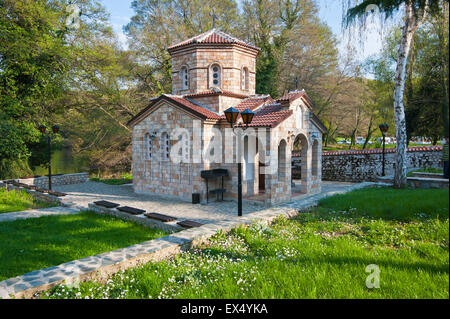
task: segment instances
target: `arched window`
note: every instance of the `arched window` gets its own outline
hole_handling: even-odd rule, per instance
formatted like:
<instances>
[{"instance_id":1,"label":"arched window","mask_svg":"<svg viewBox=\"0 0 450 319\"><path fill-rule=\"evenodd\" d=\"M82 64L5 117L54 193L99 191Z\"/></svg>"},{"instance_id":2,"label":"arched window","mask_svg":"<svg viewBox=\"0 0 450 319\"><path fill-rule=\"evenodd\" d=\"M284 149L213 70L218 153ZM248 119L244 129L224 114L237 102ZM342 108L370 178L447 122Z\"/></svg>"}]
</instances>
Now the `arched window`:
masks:
<instances>
[{"instance_id":1,"label":"arched window","mask_svg":"<svg viewBox=\"0 0 450 319\"><path fill-rule=\"evenodd\" d=\"M296 119L296 124L298 129L302 129L303 127L303 115L301 106L297 106Z\"/></svg>"},{"instance_id":2,"label":"arched window","mask_svg":"<svg viewBox=\"0 0 450 319\"><path fill-rule=\"evenodd\" d=\"M317 176L319 173L320 164L319 161L319 143L317 139L316 139L313 144L312 151L312 174L313 176Z\"/></svg>"},{"instance_id":3,"label":"arched window","mask_svg":"<svg viewBox=\"0 0 450 319\"><path fill-rule=\"evenodd\" d=\"M217 64L212 64L210 68L210 87L221 87L221 67Z\"/></svg>"},{"instance_id":4,"label":"arched window","mask_svg":"<svg viewBox=\"0 0 450 319\"><path fill-rule=\"evenodd\" d=\"M244 67L241 71L241 90L248 90L249 84L249 72L247 67Z\"/></svg>"},{"instance_id":5,"label":"arched window","mask_svg":"<svg viewBox=\"0 0 450 319\"><path fill-rule=\"evenodd\" d=\"M189 136L187 132L183 133L178 136L178 140L181 146L178 154L180 157L181 162L185 163L189 163L190 155L190 149Z\"/></svg>"},{"instance_id":6,"label":"arched window","mask_svg":"<svg viewBox=\"0 0 450 319\"><path fill-rule=\"evenodd\" d=\"M183 90L185 90L189 89L189 76L187 66L186 68L185 66L181 68L180 76L181 75L182 86L181 86Z\"/></svg>"},{"instance_id":7,"label":"arched window","mask_svg":"<svg viewBox=\"0 0 450 319\"><path fill-rule=\"evenodd\" d=\"M169 160L170 152L170 141L169 134L164 132L161 136L161 146L160 144L161 150L161 157L163 161L165 161Z\"/></svg>"},{"instance_id":8,"label":"arched window","mask_svg":"<svg viewBox=\"0 0 450 319\"><path fill-rule=\"evenodd\" d=\"M281 141L278 147L278 181L285 181L287 177L287 153L286 155L287 149L287 144L285 140L281 140Z\"/></svg>"},{"instance_id":9,"label":"arched window","mask_svg":"<svg viewBox=\"0 0 450 319\"><path fill-rule=\"evenodd\" d=\"M249 136L245 136L244 139L244 164L245 162L244 170L244 174L245 180L249 181L254 180L254 164L255 150L252 149L252 142L253 141L249 140Z\"/></svg>"},{"instance_id":10,"label":"arched window","mask_svg":"<svg viewBox=\"0 0 450 319\"><path fill-rule=\"evenodd\" d=\"M147 161L152 159L153 143L152 139L150 135L150 133L146 133L145 136L145 151Z\"/></svg>"}]
</instances>

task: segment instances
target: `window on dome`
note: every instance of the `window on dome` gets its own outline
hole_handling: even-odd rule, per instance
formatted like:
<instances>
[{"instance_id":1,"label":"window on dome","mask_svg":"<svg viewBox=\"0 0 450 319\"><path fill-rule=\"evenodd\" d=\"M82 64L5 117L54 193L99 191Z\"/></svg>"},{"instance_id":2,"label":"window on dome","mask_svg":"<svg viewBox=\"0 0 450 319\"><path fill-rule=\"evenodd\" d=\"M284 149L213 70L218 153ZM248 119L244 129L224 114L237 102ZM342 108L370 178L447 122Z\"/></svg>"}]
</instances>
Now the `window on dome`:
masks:
<instances>
[{"instance_id":1,"label":"window on dome","mask_svg":"<svg viewBox=\"0 0 450 319\"><path fill-rule=\"evenodd\" d=\"M182 67L181 71L182 89L184 90L189 89L189 76L187 67Z\"/></svg>"},{"instance_id":2,"label":"window on dome","mask_svg":"<svg viewBox=\"0 0 450 319\"><path fill-rule=\"evenodd\" d=\"M215 64L211 66L211 81L210 79L211 85L209 86L216 87L221 87L221 68L219 65Z\"/></svg>"}]
</instances>

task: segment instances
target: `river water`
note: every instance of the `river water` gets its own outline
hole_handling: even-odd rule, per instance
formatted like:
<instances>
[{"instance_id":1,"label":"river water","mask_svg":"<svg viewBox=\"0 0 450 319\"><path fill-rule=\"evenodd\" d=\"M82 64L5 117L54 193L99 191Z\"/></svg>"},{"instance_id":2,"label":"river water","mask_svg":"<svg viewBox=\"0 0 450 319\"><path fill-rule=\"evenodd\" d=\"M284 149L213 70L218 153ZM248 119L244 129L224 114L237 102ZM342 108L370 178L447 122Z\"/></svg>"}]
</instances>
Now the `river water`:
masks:
<instances>
[{"instance_id":1,"label":"river water","mask_svg":"<svg viewBox=\"0 0 450 319\"><path fill-rule=\"evenodd\" d=\"M70 148L62 148L64 149L54 151L51 158L52 174L66 174L84 172L89 172L89 160L86 158L82 158L75 156ZM42 176L48 174L48 168L39 166L34 169L33 174Z\"/></svg>"}]
</instances>

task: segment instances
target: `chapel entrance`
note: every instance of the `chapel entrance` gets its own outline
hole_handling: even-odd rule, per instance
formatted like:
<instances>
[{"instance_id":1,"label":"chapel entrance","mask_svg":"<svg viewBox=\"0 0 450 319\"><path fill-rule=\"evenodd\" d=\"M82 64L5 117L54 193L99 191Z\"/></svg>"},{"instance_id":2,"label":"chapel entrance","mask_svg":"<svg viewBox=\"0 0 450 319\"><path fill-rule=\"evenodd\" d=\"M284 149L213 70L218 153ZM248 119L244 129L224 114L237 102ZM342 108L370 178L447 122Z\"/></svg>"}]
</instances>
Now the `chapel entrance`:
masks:
<instances>
[{"instance_id":1,"label":"chapel entrance","mask_svg":"<svg viewBox=\"0 0 450 319\"><path fill-rule=\"evenodd\" d=\"M307 182L308 168L308 142L306 137L302 134L298 134L295 138L292 148L292 154L298 155L300 159L300 163L298 163L292 168L291 177L292 180L291 191L292 196L303 194L307 193L308 191L306 186Z\"/></svg>"},{"instance_id":2,"label":"chapel entrance","mask_svg":"<svg viewBox=\"0 0 450 319\"><path fill-rule=\"evenodd\" d=\"M267 165L264 163L259 162L259 193L265 193L266 188L265 185L265 174L260 172L265 169L263 168Z\"/></svg>"}]
</instances>

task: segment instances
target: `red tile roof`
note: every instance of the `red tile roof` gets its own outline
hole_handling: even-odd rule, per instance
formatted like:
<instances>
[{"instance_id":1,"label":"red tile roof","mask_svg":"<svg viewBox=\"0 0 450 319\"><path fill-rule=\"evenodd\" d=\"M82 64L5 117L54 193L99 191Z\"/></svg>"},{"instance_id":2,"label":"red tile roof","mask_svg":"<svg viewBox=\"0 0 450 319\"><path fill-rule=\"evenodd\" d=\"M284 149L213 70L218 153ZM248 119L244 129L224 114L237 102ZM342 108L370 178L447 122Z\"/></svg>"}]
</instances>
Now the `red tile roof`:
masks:
<instances>
[{"instance_id":1,"label":"red tile roof","mask_svg":"<svg viewBox=\"0 0 450 319\"><path fill-rule=\"evenodd\" d=\"M311 108L314 105L312 101L304 90L300 90L302 91L295 91L284 94L281 98L277 99L277 103L278 102L288 101L290 103L295 100L299 98L304 98L304 99Z\"/></svg>"},{"instance_id":2,"label":"red tile roof","mask_svg":"<svg viewBox=\"0 0 450 319\"><path fill-rule=\"evenodd\" d=\"M173 103L185 110L199 117L204 120L209 119L216 120L220 120L222 117L216 113L200 105L182 97L173 95L164 94L159 97L155 99L145 108L130 120L127 125L131 126L135 125L145 118L147 112L151 110L158 102L164 99L165 100Z\"/></svg>"},{"instance_id":3,"label":"red tile roof","mask_svg":"<svg viewBox=\"0 0 450 319\"><path fill-rule=\"evenodd\" d=\"M216 29L211 29L211 30L176 44L172 45L167 49L170 51L192 44L237 44L242 46L248 48L259 51L260 48L247 43L230 35Z\"/></svg>"},{"instance_id":4,"label":"red tile roof","mask_svg":"<svg viewBox=\"0 0 450 319\"><path fill-rule=\"evenodd\" d=\"M243 101L238 105L234 108L241 112L248 108L252 111L259 107L265 103L272 103L275 101L269 96L263 96L259 97L250 97L247 99Z\"/></svg>"},{"instance_id":5,"label":"red tile roof","mask_svg":"<svg viewBox=\"0 0 450 319\"><path fill-rule=\"evenodd\" d=\"M218 119L222 118L216 113L200 105L186 99L182 97L174 96L167 96L171 99L186 107L188 110L194 113L197 113L197 115L202 115L199 117L203 117L206 119Z\"/></svg>"},{"instance_id":6,"label":"red tile roof","mask_svg":"<svg viewBox=\"0 0 450 319\"><path fill-rule=\"evenodd\" d=\"M293 110L282 110L284 111L279 111L270 113L266 113L260 114L256 113L249 127L268 127L272 128L275 127L293 114Z\"/></svg>"},{"instance_id":7,"label":"red tile roof","mask_svg":"<svg viewBox=\"0 0 450 319\"><path fill-rule=\"evenodd\" d=\"M211 90L207 91L183 95L183 97L191 98L192 97L202 97L220 95L232 97L241 98L246 98L249 96L247 95L242 94L231 92L232 91L220 90Z\"/></svg>"},{"instance_id":8,"label":"red tile roof","mask_svg":"<svg viewBox=\"0 0 450 319\"><path fill-rule=\"evenodd\" d=\"M280 104L276 103L271 104L267 105L256 111L252 121L249 127L271 127L271 128L275 127L293 114L293 111L284 109Z\"/></svg>"},{"instance_id":9,"label":"red tile roof","mask_svg":"<svg viewBox=\"0 0 450 319\"><path fill-rule=\"evenodd\" d=\"M293 110L287 109L280 104L275 102L270 96L252 96L254 97L249 97L236 106L234 107L241 112L247 108L255 112L255 114L250 127L275 127L288 118L293 114ZM206 96L214 94L227 94L228 92L207 91L199 93L181 96L166 94L161 95L159 98L153 100L149 106L143 110L129 121L127 125L135 125L141 121L156 103L162 99L164 99L173 103L204 120L224 120L226 115L220 115L204 106L203 106L190 98L201 96ZM296 99L295 95L303 96L304 92L297 92L286 98L288 99Z\"/></svg>"}]
</instances>

